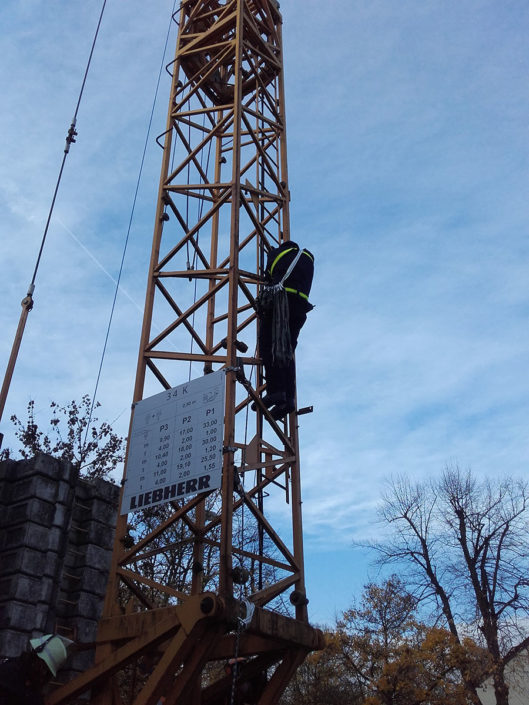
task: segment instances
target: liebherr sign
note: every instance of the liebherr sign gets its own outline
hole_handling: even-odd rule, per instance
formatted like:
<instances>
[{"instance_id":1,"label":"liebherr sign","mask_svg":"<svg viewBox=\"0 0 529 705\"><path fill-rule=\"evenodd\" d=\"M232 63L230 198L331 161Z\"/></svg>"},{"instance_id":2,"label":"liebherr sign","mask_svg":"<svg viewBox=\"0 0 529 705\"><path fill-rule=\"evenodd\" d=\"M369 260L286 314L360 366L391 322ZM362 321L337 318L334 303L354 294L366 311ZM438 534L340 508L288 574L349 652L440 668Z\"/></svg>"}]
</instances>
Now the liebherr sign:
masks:
<instances>
[{"instance_id":1,"label":"liebherr sign","mask_svg":"<svg viewBox=\"0 0 529 705\"><path fill-rule=\"evenodd\" d=\"M225 372L221 370L145 399L135 404L128 455L124 496L121 510L122 514L221 487L221 483L223 452L222 454L225 389Z\"/></svg>"}]
</instances>

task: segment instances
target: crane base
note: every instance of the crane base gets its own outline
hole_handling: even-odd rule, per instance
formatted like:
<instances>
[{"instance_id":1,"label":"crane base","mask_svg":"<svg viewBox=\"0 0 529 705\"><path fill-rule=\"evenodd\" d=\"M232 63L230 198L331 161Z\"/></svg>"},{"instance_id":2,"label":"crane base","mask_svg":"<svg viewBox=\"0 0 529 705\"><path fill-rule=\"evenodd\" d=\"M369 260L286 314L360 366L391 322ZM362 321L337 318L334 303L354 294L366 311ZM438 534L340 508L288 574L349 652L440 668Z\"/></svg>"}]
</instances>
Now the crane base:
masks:
<instances>
[{"instance_id":1,"label":"crane base","mask_svg":"<svg viewBox=\"0 0 529 705\"><path fill-rule=\"evenodd\" d=\"M212 593L190 596L182 605L126 614L102 619L98 635L95 666L52 693L46 701L46 705L61 705L87 701L95 705L157 705L161 702L167 705L217 705L251 703L270 705L277 703L294 672L309 652L323 648L323 633L306 623L257 607L247 625L241 620L243 602L233 599L223 599Z\"/></svg>"}]
</instances>

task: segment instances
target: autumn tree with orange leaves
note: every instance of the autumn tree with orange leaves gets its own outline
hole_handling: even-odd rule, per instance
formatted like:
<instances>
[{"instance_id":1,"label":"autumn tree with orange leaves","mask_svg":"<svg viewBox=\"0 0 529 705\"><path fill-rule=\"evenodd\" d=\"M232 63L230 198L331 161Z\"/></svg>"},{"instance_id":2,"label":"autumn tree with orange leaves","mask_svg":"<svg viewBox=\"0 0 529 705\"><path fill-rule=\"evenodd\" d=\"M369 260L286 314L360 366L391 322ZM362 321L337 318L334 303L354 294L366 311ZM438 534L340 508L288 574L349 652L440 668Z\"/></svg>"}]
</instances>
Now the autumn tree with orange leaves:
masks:
<instances>
[{"instance_id":1,"label":"autumn tree with orange leaves","mask_svg":"<svg viewBox=\"0 0 529 705\"><path fill-rule=\"evenodd\" d=\"M359 604L355 604L338 619L334 630L327 631L325 649L309 656L300 668L283 697L282 705L470 705L474 702L466 686L466 679L478 683L487 675L490 663L487 653L467 637L459 643L447 630L424 624L418 617L419 603L396 575L381 584L369 584L365 588Z\"/></svg>"},{"instance_id":2,"label":"autumn tree with orange leaves","mask_svg":"<svg viewBox=\"0 0 529 705\"><path fill-rule=\"evenodd\" d=\"M469 633L483 647L490 662L491 683L497 705L509 705L509 686L505 673L507 664L518 654L529 647L529 535L527 528L529 517L529 482L500 476L491 480L479 478L471 472L449 466L441 476L430 481L415 483L404 477L393 481L384 496L381 513L389 528L388 539L375 545L381 564L385 566L397 566L408 588L421 601L422 611L430 610L433 620L447 629L458 647L464 647L465 638ZM463 669L461 675L472 703L481 705L476 688L481 682Z\"/></svg>"},{"instance_id":3,"label":"autumn tree with orange leaves","mask_svg":"<svg viewBox=\"0 0 529 705\"><path fill-rule=\"evenodd\" d=\"M366 586L360 603L345 612L337 624L337 636L344 664L355 677L357 687L362 693L362 705L467 705L472 702L461 673L480 680L487 673L488 661L485 652L467 638L459 644L447 630L426 625L418 617L418 600L406 588L403 582L395 575L381 585L371 584Z\"/></svg>"}]
</instances>

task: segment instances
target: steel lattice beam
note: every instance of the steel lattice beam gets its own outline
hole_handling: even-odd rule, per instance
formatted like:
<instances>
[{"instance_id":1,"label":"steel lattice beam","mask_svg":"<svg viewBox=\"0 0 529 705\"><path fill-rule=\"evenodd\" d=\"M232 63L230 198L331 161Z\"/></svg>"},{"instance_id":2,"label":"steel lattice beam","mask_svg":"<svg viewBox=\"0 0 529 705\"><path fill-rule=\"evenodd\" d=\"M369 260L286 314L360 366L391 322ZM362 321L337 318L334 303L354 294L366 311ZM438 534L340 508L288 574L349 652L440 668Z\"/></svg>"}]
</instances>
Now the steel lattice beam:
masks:
<instances>
[{"instance_id":1,"label":"steel lattice beam","mask_svg":"<svg viewBox=\"0 0 529 705\"><path fill-rule=\"evenodd\" d=\"M63 703L89 688L94 702L103 705L124 702L155 705L163 694L169 703L224 704L230 687L225 676L214 669L236 650L249 659L241 678L265 674L259 703L275 703L296 668L310 650L321 647L321 633L308 625L304 577L297 414L277 424L260 401L265 387L257 347L257 321L254 304L268 250L290 237L281 28L281 18L276 0L188 0L182 4L175 58L168 68L172 77L166 130L157 140L162 148L162 165L134 396L134 401L223 367L227 372L222 489L170 504L139 537L130 533L126 516L118 518L112 566L93 670L53 694L49 705ZM290 504L290 526L275 526L269 511L280 502ZM256 605L256 612L242 634L237 628L244 599ZM137 666L150 662L152 673L138 677ZM236 568L248 575L247 583L239 586ZM123 683L135 668L134 685Z\"/></svg>"}]
</instances>

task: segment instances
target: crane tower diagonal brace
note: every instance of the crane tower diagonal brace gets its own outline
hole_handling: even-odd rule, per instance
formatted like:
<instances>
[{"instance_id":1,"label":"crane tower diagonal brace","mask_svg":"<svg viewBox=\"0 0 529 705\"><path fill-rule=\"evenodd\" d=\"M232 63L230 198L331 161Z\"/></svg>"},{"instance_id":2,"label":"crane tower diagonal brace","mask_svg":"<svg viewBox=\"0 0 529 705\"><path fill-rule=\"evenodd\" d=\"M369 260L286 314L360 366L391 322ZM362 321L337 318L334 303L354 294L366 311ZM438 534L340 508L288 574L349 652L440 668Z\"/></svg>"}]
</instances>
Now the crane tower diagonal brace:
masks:
<instances>
[{"instance_id":1,"label":"crane tower diagonal brace","mask_svg":"<svg viewBox=\"0 0 529 705\"><path fill-rule=\"evenodd\" d=\"M87 693L93 705L157 705L163 696L167 704L210 705L239 702L275 704L298 666L309 652L322 647L322 632L309 626L304 575L297 414L276 423L260 399L265 387L257 343L259 322L254 308L268 251L290 238L281 18L277 0L184 0L177 16L178 36L175 57L169 65L171 92L165 130L156 141L162 148L162 164L134 395L134 403L221 369L225 371L224 419L221 487L142 508L132 521L125 513L118 518L112 563L93 668L50 694L47 705L70 703ZM289 505L289 525L277 524L278 506Z\"/></svg>"}]
</instances>

